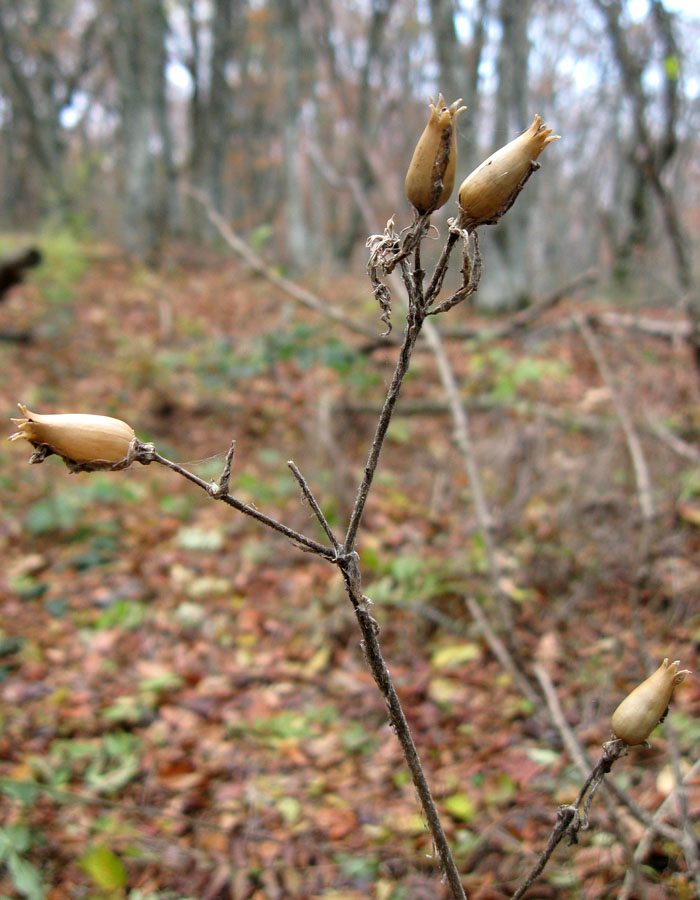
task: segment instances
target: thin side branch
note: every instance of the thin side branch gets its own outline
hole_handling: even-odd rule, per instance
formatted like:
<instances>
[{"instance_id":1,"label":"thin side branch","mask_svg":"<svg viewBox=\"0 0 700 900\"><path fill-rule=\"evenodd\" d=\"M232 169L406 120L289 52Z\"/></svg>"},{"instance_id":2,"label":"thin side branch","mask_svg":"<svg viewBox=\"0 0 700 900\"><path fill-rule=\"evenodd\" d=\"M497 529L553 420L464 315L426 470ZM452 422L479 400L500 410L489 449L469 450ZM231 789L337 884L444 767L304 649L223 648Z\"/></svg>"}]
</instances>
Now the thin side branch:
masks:
<instances>
[{"instance_id":1,"label":"thin side branch","mask_svg":"<svg viewBox=\"0 0 700 900\"><path fill-rule=\"evenodd\" d=\"M434 356L454 426L454 439L460 451L464 466L470 483L479 529L483 539L492 586L492 590L505 633L512 631L512 613L509 599L501 588L502 575L498 561L492 526L492 519L489 512L475 450L471 436L468 414L461 400L459 389L453 369L446 354L440 334L435 324L428 320L425 324L424 331L426 340Z\"/></svg>"},{"instance_id":2,"label":"thin side branch","mask_svg":"<svg viewBox=\"0 0 700 900\"><path fill-rule=\"evenodd\" d=\"M700 758L692 766L680 782L677 782L673 789L658 807L649 824L645 833L634 851L633 862L639 864L643 862L651 851L656 835L662 831L663 819L669 809L678 800L678 791L700 774ZM618 900L629 900L634 881L633 870L629 869L626 875L619 895Z\"/></svg>"},{"instance_id":3,"label":"thin side branch","mask_svg":"<svg viewBox=\"0 0 700 900\"><path fill-rule=\"evenodd\" d=\"M256 509L240 501L227 492L222 492L222 484L225 480L225 474L219 484L208 482L176 463L162 456L153 449L150 449L146 458L136 457L141 462L145 464L154 462L170 469L193 483L207 492L210 496L227 504L243 514L280 533L304 549L312 552L332 561L336 555L334 550L330 549L276 520L260 512ZM227 459L230 475L230 460L227 455ZM232 450L228 451L232 459Z\"/></svg>"},{"instance_id":4,"label":"thin side branch","mask_svg":"<svg viewBox=\"0 0 700 900\"><path fill-rule=\"evenodd\" d=\"M187 185L182 190L202 204L209 220L227 245L237 253L256 274L264 278L280 290L302 305L358 334L377 340L376 332L370 327L365 326L350 319L336 306L331 301L321 298L312 292L290 280L279 275L270 269L262 258L231 229L226 221L217 211L206 194L193 186ZM393 344L393 340L384 338L382 343Z\"/></svg>"},{"instance_id":5,"label":"thin side branch","mask_svg":"<svg viewBox=\"0 0 700 900\"><path fill-rule=\"evenodd\" d=\"M546 846L535 865L513 895L511 900L520 900L544 869L557 845L567 834L570 845L577 842L578 831L588 829L588 816L591 803L606 774L610 772L612 766L616 760L626 755L628 751L627 743L619 740L612 740L603 745L603 754L587 778L574 804L559 806L557 820Z\"/></svg>"},{"instance_id":6,"label":"thin side branch","mask_svg":"<svg viewBox=\"0 0 700 900\"><path fill-rule=\"evenodd\" d=\"M474 598L466 597L465 604L494 655L505 671L509 674L524 696L532 703L537 710L541 703L541 699L533 688L528 680L516 664L511 653L492 628L482 609Z\"/></svg>"},{"instance_id":7,"label":"thin side branch","mask_svg":"<svg viewBox=\"0 0 700 900\"><path fill-rule=\"evenodd\" d=\"M299 484L303 494L317 518L321 526L330 540L337 555L341 553L341 547L334 534L327 520L303 476L294 462L290 459L287 464Z\"/></svg>"}]
</instances>

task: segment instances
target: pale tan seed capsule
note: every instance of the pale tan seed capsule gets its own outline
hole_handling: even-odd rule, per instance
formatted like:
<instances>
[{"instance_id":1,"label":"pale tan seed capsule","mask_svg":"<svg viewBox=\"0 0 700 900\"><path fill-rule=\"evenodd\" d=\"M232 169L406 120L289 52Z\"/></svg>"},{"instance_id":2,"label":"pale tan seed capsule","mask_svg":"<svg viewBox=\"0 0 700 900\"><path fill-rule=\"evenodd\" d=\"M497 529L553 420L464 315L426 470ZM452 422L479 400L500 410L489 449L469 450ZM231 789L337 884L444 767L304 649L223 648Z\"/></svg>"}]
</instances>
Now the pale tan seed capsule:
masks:
<instances>
[{"instance_id":1,"label":"pale tan seed capsule","mask_svg":"<svg viewBox=\"0 0 700 900\"><path fill-rule=\"evenodd\" d=\"M442 207L450 197L454 188L457 160L456 129L456 118L466 107L459 106L462 101L458 100L447 107L441 93L436 106L430 97L430 118L416 146L405 180L406 196L419 213L424 214Z\"/></svg>"},{"instance_id":2,"label":"pale tan seed capsule","mask_svg":"<svg viewBox=\"0 0 700 900\"><path fill-rule=\"evenodd\" d=\"M135 433L127 423L115 418L97 415L77 414L63 414L43 415L31 412L21 402L18 406L25 418L12 420L18 427L18 431L10 436L10 440L26 439L36 448L46 448L48 452L55 453L68 462L77 463L80 468L105 468L125 460L135 439Z\"/></svg>"},{"instance_id":3,"label":"pale tan seed capsule","mask_svg":"<svg viewBox=\"0 0 700 900\"><path fill-rule=\"evenodd\" d=\"M540 165L535 161L548 144L560 138L551 134L552 129L542 125L540 116L536 115L531 126L515 139L491 155L464 180L459 188L460 225L465 228L486 224L495 224L510 207L528 178Z\"/></svg>"},{"instance_id":4,"label":"pale tan seed capsule","mask_svg":"<svg viewBox=\"0 0 700 900\"><path fill-rule=\"evenodd\" d=\"M616 737L631 745L642 744L663 718L671 699L675 686L682 681L689 670L677 671L681 661L677 660L670 664L667 657L657 670L631 692L620 704L614 712L611 719L612 729Z\"/></svg>"}]
</instances>

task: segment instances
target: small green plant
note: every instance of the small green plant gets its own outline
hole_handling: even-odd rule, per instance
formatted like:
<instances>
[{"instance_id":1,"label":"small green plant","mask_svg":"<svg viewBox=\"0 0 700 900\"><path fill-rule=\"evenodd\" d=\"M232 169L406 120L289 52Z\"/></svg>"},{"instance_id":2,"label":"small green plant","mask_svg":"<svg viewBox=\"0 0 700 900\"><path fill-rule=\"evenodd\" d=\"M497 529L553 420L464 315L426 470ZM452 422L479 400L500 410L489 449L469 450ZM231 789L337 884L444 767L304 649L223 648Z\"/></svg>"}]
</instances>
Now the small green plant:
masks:
<instances>
[{"instance_id":1,"label":"small green plant","mask_svg":"<svg viewBox=\"0 0 700 900\"><path fill-rule=\"evenodd\" d=\"M32 834L28 826L22 823L0 827L0 865L5 868L12 884L19 895L30 900L44 900L46 895L42 877L40 872L26 857L32 846L33 841Z\"/></svg>"}]
</instances>

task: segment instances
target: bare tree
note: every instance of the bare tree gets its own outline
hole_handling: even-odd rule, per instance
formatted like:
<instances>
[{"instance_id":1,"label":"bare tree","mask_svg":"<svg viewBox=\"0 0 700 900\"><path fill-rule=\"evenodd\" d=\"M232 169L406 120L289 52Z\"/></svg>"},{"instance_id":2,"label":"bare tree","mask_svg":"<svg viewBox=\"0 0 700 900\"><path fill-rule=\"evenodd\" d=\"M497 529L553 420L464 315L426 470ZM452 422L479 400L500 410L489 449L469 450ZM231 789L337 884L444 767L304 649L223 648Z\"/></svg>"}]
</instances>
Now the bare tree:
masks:
<instances>
[{"instance_id":1,"label":"bare tree","mask_svg":"<svg viewBox=\"0 0 700 900\"><path fill-rule=\"evenodd\" d=\"M124 200L122 222L122 235L125 248L134 256L147 257L155 252L160 235L158 225L167 217L163 209L164 193L158 190L159 162L163 152L163 142L158 126L162 119L158 109L164 97L165 60L163 50L167 28L167 21L161 0L137 0L128 6L104 0L114 28L114 40L109 44L112 62L117 81L122 142L122 171Z\"/></svg>"},{"instance_id":2,"label":"bare tree","mask_svg":"<svg viewBox=\"0 0 700 900\"><path fill-rule=\"evenodd\" d=\"M43 0L24 4L5 4L0 7L0 90L8 102L9 123L6 132L11 138L6 145L8 189L11 198L20 199L30 183L32 166L40 172L41 186L38 199L42 211L47 205L66 213L72 203L64 166L67 146L61 117L64 110L70 107L86 76L96 64L98 57L95 38L99 20L88 8L88 18L75 2L59 5ZM30 160L25 159L24 147L29 150Z\"/></svg>"}]
</instances>

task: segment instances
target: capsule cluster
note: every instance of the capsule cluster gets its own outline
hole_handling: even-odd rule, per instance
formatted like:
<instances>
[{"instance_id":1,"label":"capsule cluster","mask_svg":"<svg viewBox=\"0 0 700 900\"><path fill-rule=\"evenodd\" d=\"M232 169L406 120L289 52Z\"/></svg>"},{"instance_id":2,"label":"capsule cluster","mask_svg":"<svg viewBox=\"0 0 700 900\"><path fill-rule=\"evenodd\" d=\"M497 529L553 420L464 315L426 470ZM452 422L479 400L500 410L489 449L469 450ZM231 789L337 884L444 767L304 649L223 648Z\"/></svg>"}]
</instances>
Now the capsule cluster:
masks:
<instances>
[{"instance_id":1,"label":"capsule cluster","mask_svg":"<svg viewBox=\"0 0 700 900\"><path fill-rule=\"evenodd\" d=\"M527 179L540 166L536 161L546 146L560 137L542 123L540 116L536 115L530 127L515 139L491 155L462 182L458 193L459 212L458 223L461 228L473 229L480 225L493 224L509 209ZM418 213L424 215L439 209L448 201L454 188L457 162L456 123L458 115L465 109L458 100L448 106L440 93L437 104L430 97L430 113L429 120L416 146L405 180L406 196Z\"/></svg>"}]
</instances>

